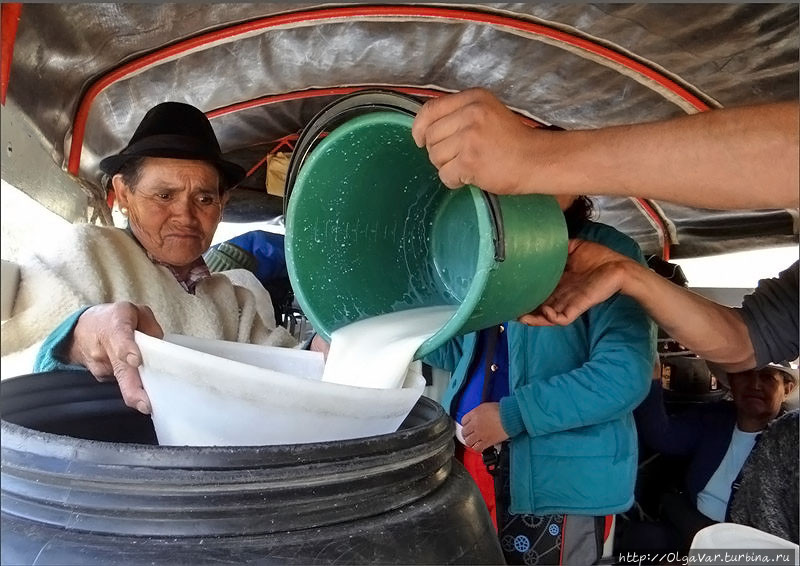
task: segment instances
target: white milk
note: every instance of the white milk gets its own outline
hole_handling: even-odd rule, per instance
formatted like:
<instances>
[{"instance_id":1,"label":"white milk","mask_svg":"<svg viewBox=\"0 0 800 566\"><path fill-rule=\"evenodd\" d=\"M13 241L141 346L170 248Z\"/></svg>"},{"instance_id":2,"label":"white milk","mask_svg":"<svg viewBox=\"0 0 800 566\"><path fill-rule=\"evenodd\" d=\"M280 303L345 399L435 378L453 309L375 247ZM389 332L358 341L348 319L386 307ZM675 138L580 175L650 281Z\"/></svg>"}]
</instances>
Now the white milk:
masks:
<instances>
[{"instance_id":1,"label":"white milk","mask_svg":"<svg viewBox=\"0 0 800 566\"><path fill-rule=\"evenodd\" d=\"M415 353L421 344L439 330L456 313L456 306L434 306L400 311L365 319L345 326L333 332L331 336L331 344L322 381L352 386L385 389L400 387Z\"/></svg>"}]
</instances>

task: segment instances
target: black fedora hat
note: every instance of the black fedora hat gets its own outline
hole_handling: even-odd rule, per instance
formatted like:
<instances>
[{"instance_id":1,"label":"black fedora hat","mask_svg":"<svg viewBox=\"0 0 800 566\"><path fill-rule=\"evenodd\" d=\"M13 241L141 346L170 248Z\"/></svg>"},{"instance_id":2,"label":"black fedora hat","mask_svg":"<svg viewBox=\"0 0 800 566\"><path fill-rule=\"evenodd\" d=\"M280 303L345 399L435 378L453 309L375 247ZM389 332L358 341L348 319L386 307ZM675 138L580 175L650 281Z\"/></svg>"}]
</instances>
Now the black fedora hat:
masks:
<instances>
[{"instance_id":1,"label":"black fedora hat","mask_svg":"<svg viewBox=\"0 0 800 566\"><path fill-rule=\"evenodd\" d=\"M158 157L200 160L206 161L215 166L226 180L229 187L233 187L244 179L246 172L241 166L223 159L218 141L209 120L202 111L191 105L178 102L164 102L153 107L145 115L125 148L118 153L101 160L99 168L108 175L115 175L128 160L138 157Z\"/></svg>"}]
</instances>

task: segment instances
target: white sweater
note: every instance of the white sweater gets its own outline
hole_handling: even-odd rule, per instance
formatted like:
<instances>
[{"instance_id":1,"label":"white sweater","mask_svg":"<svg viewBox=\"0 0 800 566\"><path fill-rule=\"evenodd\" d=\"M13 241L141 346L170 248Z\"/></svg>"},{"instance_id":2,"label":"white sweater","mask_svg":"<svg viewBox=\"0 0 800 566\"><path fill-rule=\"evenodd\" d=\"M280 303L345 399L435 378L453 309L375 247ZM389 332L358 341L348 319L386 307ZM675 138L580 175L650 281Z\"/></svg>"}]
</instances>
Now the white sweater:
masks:
<instances>
[{"instance_id":1,"label":"white sweater","mask_svg":"<svg viewBox=\"0 0 800 566\"><path fill-rule=\"evenodd\" d=\"M48 249L38 251L20 262L20 283L11 318L2 324L2 378L31 372L36 354L42 342L67 316L83 306L120 301L128 301L150 307L165 333L276 346L294 346L297 342L284 328L275 326L273 306L269 294L251 272L239 269L215 274L197 283L195 296L186 292L167 268L153 264L136 241L122 229L79 224L66 227Z\"/></svg>"}]
</instances>

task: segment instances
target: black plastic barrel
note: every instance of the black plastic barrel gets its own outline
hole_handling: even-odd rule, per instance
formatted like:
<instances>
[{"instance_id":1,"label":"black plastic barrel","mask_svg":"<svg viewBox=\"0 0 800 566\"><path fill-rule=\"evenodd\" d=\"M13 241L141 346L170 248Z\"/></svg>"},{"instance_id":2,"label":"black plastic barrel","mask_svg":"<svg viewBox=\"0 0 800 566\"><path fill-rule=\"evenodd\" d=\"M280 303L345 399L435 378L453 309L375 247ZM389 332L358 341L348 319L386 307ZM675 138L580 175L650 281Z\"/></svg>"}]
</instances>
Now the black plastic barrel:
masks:
<instances>
[{"instance_id":1,"label":"black plastic barrel","mask_svg":"<svg viewBox=\"0 0 800 566\"><path fill-rule=\"evenodd\" d=\"M0 383L2 423L2 523L0 538L2 564L203 564L207 563L344 564L456 564L503 563L502 554L487 511L476 488L460 464L453 460L452 424L439 405L423 397L397 433L339 442L259 447L158 447L150 418L124 406L115 383L99 384L87 372L53 372L13 378Z\"/></svg>"}]
</instances>

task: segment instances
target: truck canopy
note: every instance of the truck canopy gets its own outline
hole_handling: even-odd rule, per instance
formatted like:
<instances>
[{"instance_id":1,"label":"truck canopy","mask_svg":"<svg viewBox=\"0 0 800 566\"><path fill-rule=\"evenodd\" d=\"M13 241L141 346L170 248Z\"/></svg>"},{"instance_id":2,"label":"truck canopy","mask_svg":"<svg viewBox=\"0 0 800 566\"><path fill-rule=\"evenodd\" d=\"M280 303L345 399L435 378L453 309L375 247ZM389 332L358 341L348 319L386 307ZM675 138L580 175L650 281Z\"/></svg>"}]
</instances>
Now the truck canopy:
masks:
<instances>
[{"instance_id":1,"label":"truck canopy","mask_svg":"<svg viewBox=\"0 0 800 566\"><path fill-rule=\"evenodd\" d=\"M283 212L282 199L266 194L264 157L283 142L290 141L317 112L339 96L362 88L383 87L414 95L422 99L477 86L488 88L513 109L540 125L566 129L583 129L656 120L729 106L798 99L799 10L796 4L397 4L73 4L3 4L3 178L70 220L109 221L105 192L97 165L101 158L122 149L147 109L169 99L193 104L208 114L227 157L253 172L233 194L225 220L239 222L273 220ZM797 210L713 211L639 199L597 197L598 218L635 238L647 254L690 257L798 242Z\"/></svg>"}]
</instances>

